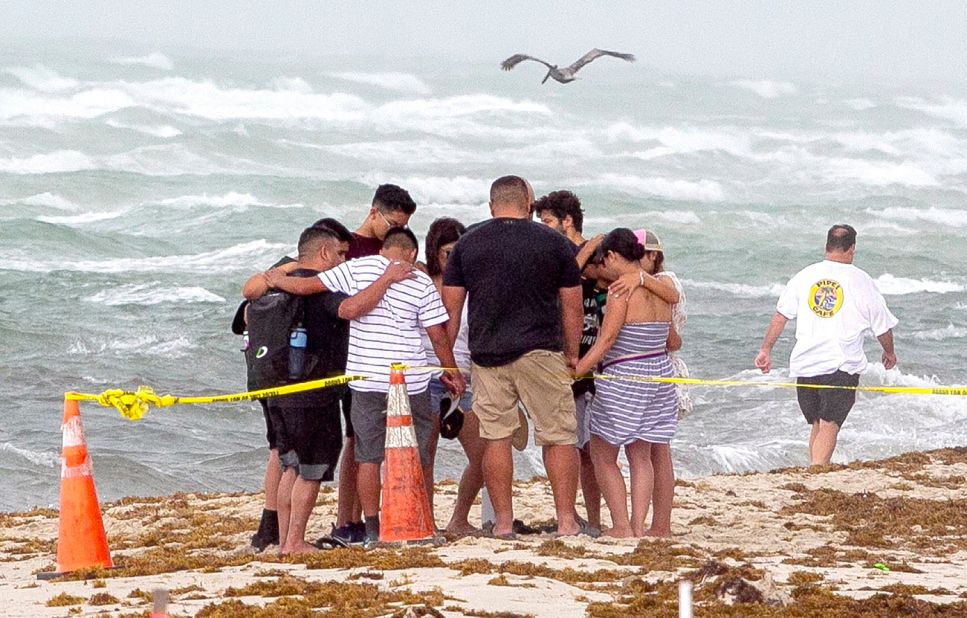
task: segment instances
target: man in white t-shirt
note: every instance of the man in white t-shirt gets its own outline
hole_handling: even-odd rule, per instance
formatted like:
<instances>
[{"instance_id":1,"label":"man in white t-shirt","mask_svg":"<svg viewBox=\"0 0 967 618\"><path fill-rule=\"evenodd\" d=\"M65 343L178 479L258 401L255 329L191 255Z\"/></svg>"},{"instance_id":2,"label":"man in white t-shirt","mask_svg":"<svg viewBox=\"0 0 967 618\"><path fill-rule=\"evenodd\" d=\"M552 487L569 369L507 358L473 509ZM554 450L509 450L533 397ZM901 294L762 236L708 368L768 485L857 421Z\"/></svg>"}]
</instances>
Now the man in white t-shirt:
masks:
<instances>
[{"instance_id":1,"label":"man in white t-shirt","mask_svg":"<svg viewBox=\"0 0 967 618\"><path fill-rule=\"evenodd\" d=\"M753 363L765 374L771 370L771 351L789 319L797 319L796 342L790 358L790 376L796 377L798 384L846 388L796 388L801 412L812 427L809 443L810 465L828 465L834 450L839 430L854 403L860 375L868 365L863 346L866 331L872 332L882 347L882 363L888 371L896 365L892 330L898 322L868 274L852 264L855 252L856 232L850 225L835 225L828 231L824 260L804 268L789 281L777 304L777 311L766 331L762 346Z\"/></svg>"},{"instance_id":2,"label":"man in white t-shirt","mask_svg":"<svg viewBox=\"0 0 967 618\"><path fill-rule=\"evenodd\" d=\"M421 334L424 330L442 366L452 368L457 367L446 327L449 316L429 275L415 270L412 278L393 283L372 311L351 321L346 373L368 378L350 383L352 394L351 418L355 436L355 458L359 466L357 485L366 525L366 544L376 543L379 535L380 472L386 435L386 408L391 364L398 363L415 367L427 366L427 359ZM318 293L321 289L354 296L379 278L391 262L415 263L418 247L416 236L409 229L398 227L387 231L380 254L356 258L319 274L318 278L277 277L272 280L275 287L294 294ZM432 373L424 371L409 373L406 378L412 417L427 485L432 489L432 468L427 449L434 426L428 386ZM458 400L465 388L465 381L459 370L444 372L440 379Z\"/></svg>"}]
</instances>

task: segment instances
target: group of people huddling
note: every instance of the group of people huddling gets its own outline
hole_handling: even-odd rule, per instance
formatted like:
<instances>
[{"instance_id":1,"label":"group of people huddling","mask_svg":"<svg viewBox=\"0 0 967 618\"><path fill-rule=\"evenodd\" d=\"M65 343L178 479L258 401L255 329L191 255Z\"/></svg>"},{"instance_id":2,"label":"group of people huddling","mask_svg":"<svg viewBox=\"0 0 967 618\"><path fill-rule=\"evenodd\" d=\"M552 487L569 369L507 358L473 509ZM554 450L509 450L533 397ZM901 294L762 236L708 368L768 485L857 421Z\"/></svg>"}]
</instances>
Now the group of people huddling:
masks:
<instances>
[{"instance_id":1,"label":"group of people huddling","mask_svg":"<svg viewBox=\"0 0 967 618\"><path fill-rule=\"evenodd\" d=\"M491 219L468 226L448 216L433 221L426 236L423 262L418 261L418 240L407 225L417 206L405 189L389 184L378 187L367 217L354 233L334 219L324 218L302 231L296 259L287 258L246 281L235 330L254 329L270 298L299 299L298 329L292 329L292 345L299 345L299 373L287 381L304 381L349 374L366 378L338 386L263 400L270 454L265 476L265 510L252 544L260 550L277 543L282 554L317 551L321 545L374 544L379 538L380 493L390 367L394 362L418 369L406 371L406 386L432 513L434 462L439 437L458 439L468 459L446 531L462 535L478 532L468 521L469 510L484 486L495 512L493 526L485 532L499 538L512 538L516 529L512 503L513 453L529 418L553 493L558 535L601 534L617 537L669 535L674 479L669 445L680 413L690 406L685 390L639 378L684 375L684 365L673 353L680 348L685 304L677 278L663 269L663 246L654 232L621 228L585 241L581 203L570 191L555 191L535 201L530 183L517 176L504 176L493 182L490 191ZM339 467L337 520L330 535L314 543L306 542L306 527L322 481L332 481ZM253 364L269 353L253 339L246 356ZM630 479L631 510L618 452L624 447ZM610 510L611 527L601 530L601 496ZM586 510L582 518L575 506L579 484Z\"/></svg>"}]
</instances>

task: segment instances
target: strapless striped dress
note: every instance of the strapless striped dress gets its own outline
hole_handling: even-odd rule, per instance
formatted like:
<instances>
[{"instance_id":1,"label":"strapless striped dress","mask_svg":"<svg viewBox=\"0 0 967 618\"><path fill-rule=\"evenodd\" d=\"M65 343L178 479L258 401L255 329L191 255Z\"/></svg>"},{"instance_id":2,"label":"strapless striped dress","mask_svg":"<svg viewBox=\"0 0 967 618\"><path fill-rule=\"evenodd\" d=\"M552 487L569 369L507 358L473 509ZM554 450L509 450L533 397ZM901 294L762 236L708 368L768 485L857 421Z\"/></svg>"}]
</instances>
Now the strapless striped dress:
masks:
<instances>
[{"instance_id":1,"label":"strapless striped dress","mask_svg":"<svg viewBox=\"0 0 967 618\"><path fill-rule=\"evenodd\" d=\"M590 432L613 445L625 445L638 440L654 443L669 443L677 426L677 395L673 384L604 379L596 381L596 393L590 408ZM666 322L640 322L624 324L614 344L602 361L602 374L618 376L672 377L674 368L665 350L670 325ZM619 359L630 356L643 358Z\"/></svg>"}]
</instances>

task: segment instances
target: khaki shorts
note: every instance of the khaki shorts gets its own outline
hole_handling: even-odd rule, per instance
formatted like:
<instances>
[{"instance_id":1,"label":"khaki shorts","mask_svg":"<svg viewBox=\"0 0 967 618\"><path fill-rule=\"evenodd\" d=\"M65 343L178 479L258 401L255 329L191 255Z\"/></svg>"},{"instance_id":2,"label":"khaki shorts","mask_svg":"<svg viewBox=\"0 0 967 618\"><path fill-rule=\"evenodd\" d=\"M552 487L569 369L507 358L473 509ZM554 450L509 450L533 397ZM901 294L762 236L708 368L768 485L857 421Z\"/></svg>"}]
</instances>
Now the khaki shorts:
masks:
<instances>
[{"instance_id":1,"label":"khaki shorts","mask_svg":"<svg viewBox=\"0 0 967 618\"><path fill-rule=\"evenodd\" d=\"M535 426L535 441L537 445L575 445L577 439L575 404L570 386L571 382L563 353L535 349L512 362L498 367L483 367L476 364L471 365L471 378L473 385L473 409L480 422L480 438L495 440L510 438L519 424L517 408L518 401L523 403Z\"/></svg>"}]
</instances>

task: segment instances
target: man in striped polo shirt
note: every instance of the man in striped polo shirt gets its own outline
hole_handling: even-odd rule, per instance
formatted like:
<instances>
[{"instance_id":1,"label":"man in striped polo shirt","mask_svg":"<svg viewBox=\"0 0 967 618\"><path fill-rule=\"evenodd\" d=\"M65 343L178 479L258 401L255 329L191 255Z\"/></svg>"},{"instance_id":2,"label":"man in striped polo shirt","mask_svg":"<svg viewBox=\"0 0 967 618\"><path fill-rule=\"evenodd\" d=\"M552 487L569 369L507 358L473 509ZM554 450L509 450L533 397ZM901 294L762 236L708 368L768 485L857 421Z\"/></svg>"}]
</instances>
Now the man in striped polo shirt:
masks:
<instances>
[{"instance_id":1,"label":"man in striped polo shirt","mask_svg":"<svg viewBox=\"0 0 967 618\"><path fill-rule=\"evenodd\" d=\"M351 322L347 373L368 378L350 384L353 396L351 415L355 434L355 456L359 465L358 488L365 518L367 544L377 542L379 534L380 467L383 460L386 429L386 407L391 363L401 363L411 366L425 366L427 361L420 332L425 330L442 365L455 368L456 364L446 326L449 316L431 279L423 272L415 271L412 278L392 284L374 309ZM394 262L414 263L417 257L418 241L409 229L395 228L387 232L380 255L357 258L320 274L317 279L284 278L275 286L295 294L317 293L323 289L353 295L364 289L381 276L388 265ZM434 426L428 388L431 373L423 371L407 375L407 388L426 484L432 488L427 447ZM465 388L465 382L459 370L444 373L441 379L455 397L459 399Z\"/></svg>"}]
</instances>

